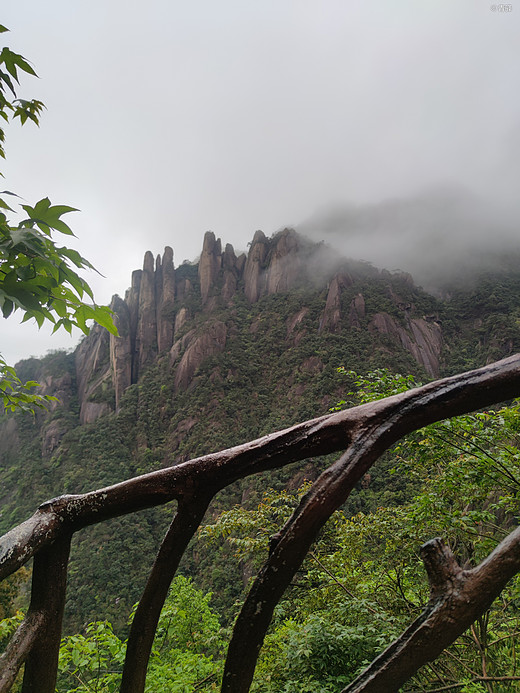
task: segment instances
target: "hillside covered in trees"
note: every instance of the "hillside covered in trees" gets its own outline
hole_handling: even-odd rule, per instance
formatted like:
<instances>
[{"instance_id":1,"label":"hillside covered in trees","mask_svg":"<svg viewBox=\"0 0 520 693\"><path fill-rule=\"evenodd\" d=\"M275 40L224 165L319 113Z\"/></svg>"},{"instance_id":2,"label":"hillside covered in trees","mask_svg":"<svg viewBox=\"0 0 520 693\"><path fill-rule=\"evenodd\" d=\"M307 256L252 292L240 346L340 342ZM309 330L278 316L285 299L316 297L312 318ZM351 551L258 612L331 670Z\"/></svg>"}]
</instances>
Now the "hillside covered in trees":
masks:
<instances>
[{"instance_id":1,"label":"hillside covered in trees","mask_svg":"<svg viewBox=\"0 0 520 693\"><path fill-rule=\"evenodd\" d=\"M520 275L508 269L484 271L468 285L442 285L434 296L415 285L410 275L378 269L366 263L343 259L322 244L316 245L288 229L269 238L257 231L246 256L207 233L199 262L175 267L171 248L155 259L148 252L125 297L112 299L119 337L96 326L73 353L53 353L18 364L21 378L37 380L60 401L34 417L3 414L0 426L0 534L29 516L40 502L61 494L84 492L251 440L342 406L390 394L413 385L489 363L520 350ZM478 561L514 521L517 483L515 449L519 415L514 407L500 413L489 412L435 428L402 444L367 474L333 523L328 525L279 611L260 664L259 691L338 690L399 631L424 598L426 585L417 576L417 545L444 531L462 560ZM215 642L211 647L191 643L193 682L217 681L221 629L229 626L260 556L305 487L334 458L320 458L238 482L220 493L207 511L206 524L185 558L169 607L177 613L187 598L204 603L200 640ZM65 620L68 634L83 632L88 622L109 620L115 631L89 629L90 637L109 638L116 662L132 606L138 600L154 555L168 525L170 512L167 506L94 526L79 533L73 542ZM474 655L458 653L456 665L448 659L415 690L431 690L464 674L477 681ZM505 647L512 647L508 617L492 621ZM475 648L485 648L489 625L483 622L474 633ZM163 622L162 641L188 642ZM69 641L70 659L64 658L63 671L74 671L73 641ZM516 658L504 652L511 686ZM158 653L155 670L172 668ZM2 601L7 614L16 585ZM374 552L369 568L364 557L368 544ZM350 616L336 619L348 600ZM468 532L476 532L483 540L468 541ZM63 691L74 684L64 673ZM477 453L485 441L492 453ZM213 592L211 603L202 593Z\"/></svg>"}]
</instances>

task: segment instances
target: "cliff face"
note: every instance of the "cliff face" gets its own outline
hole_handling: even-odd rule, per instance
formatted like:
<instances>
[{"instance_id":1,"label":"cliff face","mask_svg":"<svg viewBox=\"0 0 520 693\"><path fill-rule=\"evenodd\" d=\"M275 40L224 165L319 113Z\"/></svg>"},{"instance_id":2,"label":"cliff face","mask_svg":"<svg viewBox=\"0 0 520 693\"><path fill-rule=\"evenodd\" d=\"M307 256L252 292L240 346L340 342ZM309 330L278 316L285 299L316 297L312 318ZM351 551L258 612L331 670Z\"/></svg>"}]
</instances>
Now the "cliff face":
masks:
<instances>
[{"instance_id":1,"label":"cliff face","mask_svg":"<svg viewBox=\"0 0 520 693\"><path fill-rule=\"evenodd\" d=\"M442 344L442 334L440 325L434 319L428 320L424 318L405 318L404 324L386 313L376 313L369 325L369 330L388 336L396 345L400 345L412 355L416 362L423 366L430 377L437 377L439 373L439 363Z\"/></svg>"},{"instance_id":2,"label":"cliff face","mask_svg":"<svg viewBox=\"0 0 520 693\"><path fill-rule=\"evenodd\" d=\"M77 350L76 360L81 423L91 422L111 409L110 401L100 401L99 388L109 382L113 388L116 411L123 393L132 384L137 382L144 370L158 358L168 354L172 367L178 368L175 378L176 387L185 388L196 369L209 356L224 348L226 341L225 325L215 322L201 334L194 332L182 336L185 324L201 307L205 314L229 306L237 292L242 292L250 303L255 303L264 296L288 291L308 279L302 256L303 247L308 251L309 245L292 230L286 229L270 240L259 230L254 236L248 256L235 254L233 247L227 243L223 252L221 241L211 232L206 233L196 275L194 266L174 269L172 248L166 247L163 255L154 259L150 251L145 254L143 268L133 273L131 286L123 299L115 295L111 304L119 337L110 336L100 328L94 328Z\"/></svg>"},{"instance_id":3,"label":"cliff face","mask_svg":"<svg viewBox=\"0 0 520 693\"><path fill-rule=\"evenodd\" d=\"M323 306L316 332L333 334L337 337L353 331L407 353L433 378L439 375L444 341L440 321L434 312L422 313L415 308L412 295L418 291L409 275L380 271L352 261L323 260L323 246L312 244L292 230L286 229L269 239L260 231L255 232L247 257L243 254L237 256L229 243L222 251L221 241L211 232L206 233L198 265L184 264L174 269L173 250L169 247L154 260L150 251L146 253L142 269L133 272L131 285L123 299L116 295L111 303L120 336L109 336L105 330L95 327L76 352L76 364L81 423L90 422L114 408L118 410L122 395L130 385L137 383L146 368L160 359L165 359L173 372L176 391L185 390L205 360L224 350L230 335L222 311L232 311L238 297L252 305L273 294L288 294L295 289L321 291ZM289 339L296 347L303 335L296 322L288 328ZM376 283L385 296L383 306L370 296ZM294 315L305 316L309 308L304 306Z\"/></svg>"},{"instance_id":4,"label":"cliff face","mask_svg":"<svg viewBox=\"0 0 520 693\"><path fill-rule=\"evenodd\" d=\"M89 423L110 411L110 404L95 397L99 394L112 378L110 366L110 341L109 334L105 329L95 324L87 338L82 341L76 351L75 357L77 389L80 406L80 423Z\"/></svg>"}]
</instances>

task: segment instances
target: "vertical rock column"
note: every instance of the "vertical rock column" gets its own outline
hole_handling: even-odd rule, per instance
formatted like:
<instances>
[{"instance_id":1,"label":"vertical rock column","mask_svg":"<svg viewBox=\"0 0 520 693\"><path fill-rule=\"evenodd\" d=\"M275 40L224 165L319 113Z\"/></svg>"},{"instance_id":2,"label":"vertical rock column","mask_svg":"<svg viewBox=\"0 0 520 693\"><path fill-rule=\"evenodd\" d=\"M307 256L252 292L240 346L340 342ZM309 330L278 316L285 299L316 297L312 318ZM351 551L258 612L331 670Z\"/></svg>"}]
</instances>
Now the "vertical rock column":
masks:
<instances>
[{"instance_id":1,"label":"vertical rock column","mask_svg":"<svg viewBox=\"0 0 520 693\"><path fill-rule=\"evenodd\" d=\"M229 302L236 292L239 274L237 263L237 259L232 245L228 243L222 256L223 278L223 283L221 295L226 304Z\"/></svg>"},{"instance_id":2,"label":"vertical rock column","mask_svg":"<svg viewBox=\"0 0 520 693\"><path fill-rule=\"evenodd\" d=\"M344 288L351 286L354 283L350 275L344 274L336 274L330 282L325 308L319 326L319 331L327 330L331 332L335 332L339 329L341 320L341 294ZM364 315L364 299L360 294L362 303L363 313ZM359 310L361 310L361 304L359 301Z\"/></svg>"},{"instance_id":3,"label":"vertical rock column","mask_svg":"<svg viewBox=\"0 0 520 693\"><path fill-rule=\"evenodd\" d=\"M112 380L115 392L116 411L118 411L121 397L124 392L132 383L132 368L133 352L132 337L130 321L130 311L128 305L119 296L115 295L112 300L111 307L114 313L114 322L117 327L119 336L110 335L110 358L112 369Z\"/></svg>"},{"instance_id":4,"label":"vertical rock column","mask_svg":"<svg viewBox=\"0 0 520 693\"><path fill-rule=\"evenodd\" d=\"M267 295L288 291L297 283L302 268L300 259L298 253L299 249L298 238L294 230L286 229L278 237L270 260L267 281Z\"/></svg>"},{"instance_id":5,"label":"vertical rock column","mask_svg":"<svg viewBox=\"0 0 520 693\"><path fill-rule=\"evenodd\" d=\"M173 260L173 250L168 245L165 249L161 264L159 257L157 261L156 277L157 317L157 344L159 353L163 353L169 350L173 343L175 315L175 276Z\"/></svg>"},{"instance_id":6,"label":"vertical rock column","mask_svg":"<svg viewBox=\"0 0 520 693\"><path fill-rule=\"evenodd\" d=\"M255 233L245 265L244 272L244 291L247 298L250 303L256 303L260 297L264 292L265 282L264 265L267 254L268 246L268 242L263 232L259 230Z\"/></svg>"},{"instance_id":7,"label":"vertical rock column","mask_svg":"<svg viewBox=\"0 0 520 693\"><path fill-rule=\"evenodd\" d=\"M199 275L202 303L203 307L207 304L211 288L214 284L219 274L222 263L222 258L221 243L220 239L216 240L214 233L207 231L204 237L203 249L201 255L199 263Z\"/></svg>"},{"instance_id":8,"label":"vertical rock column","mask_svg":"<svg viewBox=\"0 0 520 693\"><path fill-rule=\"evenodd\" d=\"M143 367L152 362L157 355L157 330L156 307L155 284L154 259L151 252L147 251L145 255L140 287L139 297L138 318L136 337L137 377L142 371Z\"/></svg>"},{"instance_id":9,"label":"vertical rock column","mask_svg":"<svg viewBox=\"0 0 520 693\"><path fill-rule=\"evenodd\" d=\"M131 288L126 292L125 301L128 307L129 315L129 324L131 351L131 361L132 365L131 382L133 383L137 382L138 372L138 355L136 345L137 326L139 321L139 297L142 274L142 270L135 270L132 274Z\"/></svg>"}]
</instances>

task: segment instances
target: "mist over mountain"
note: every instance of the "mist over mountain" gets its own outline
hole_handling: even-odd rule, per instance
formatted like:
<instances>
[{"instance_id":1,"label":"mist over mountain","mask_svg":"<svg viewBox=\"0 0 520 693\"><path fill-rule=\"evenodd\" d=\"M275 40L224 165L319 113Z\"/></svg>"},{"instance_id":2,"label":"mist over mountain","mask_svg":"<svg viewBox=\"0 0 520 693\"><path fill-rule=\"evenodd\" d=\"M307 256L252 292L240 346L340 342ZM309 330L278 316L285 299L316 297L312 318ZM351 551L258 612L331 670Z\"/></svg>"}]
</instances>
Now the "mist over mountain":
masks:
<instances>
[{"instance_id":1,"label":"mist over mountain","mask_svg":"<svg viewBox=\"0 0 520 693\"><path fill-rule=\"evenodd\" d=\"M510 266L520 258L520 211L512 205L501 205L459 186L447 185L427 189L420 193L369 204L335 205L319 209L309 218L297 226L297 230L316 241L323 240L346 256L367 261L381 268L396 269L411 273L415 282L434 292L447 286L470 284L479 272Z\"/></svg>"}]
</instances>

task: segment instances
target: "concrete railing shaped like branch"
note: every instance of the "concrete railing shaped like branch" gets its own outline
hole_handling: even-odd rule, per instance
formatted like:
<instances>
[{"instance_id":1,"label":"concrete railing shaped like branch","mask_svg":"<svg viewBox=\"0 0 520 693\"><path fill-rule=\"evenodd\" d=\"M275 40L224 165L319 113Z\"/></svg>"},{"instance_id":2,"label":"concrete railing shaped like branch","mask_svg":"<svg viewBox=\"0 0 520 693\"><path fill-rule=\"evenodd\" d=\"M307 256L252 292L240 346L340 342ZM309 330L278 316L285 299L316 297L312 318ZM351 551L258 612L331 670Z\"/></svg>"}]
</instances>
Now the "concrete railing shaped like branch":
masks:
<instances>
[{"instance_id":1,"label":"concrete railing shaped like branch","mask_svg":"<svg viewBox=\"0 0 520 693\"><path fill-rule=\"evenodd\" d=\"M201 457L85 494L62 496L42 504L32 517L0 538L0 581L34 557L31 602L25 618L0 659L0 693L10 690L20 668L25 664L22 693L54 693L70 542L73 532L108 519L177 500L174 518L161 546L131 625L120 693L144 693L147 666L162 606L184 551L202 521L209 503L218 491L237 480L314 456L340 452L342 456L319 476L283 528L272 538L270 554L251 588L237 620L229 646L222 684L222 693L248 693L259 653L275 608L319 532L332 513L344 503L356 483L392 443L425 425L520 396L520 354L479 369L454 376L381 400L317 418L233 448ZM464 572L438 538L422 547L432 595L421 616L342 693L395 692L425 663L435 658L484 612L514 574L520 571L520 530L515 530L478 567Z\"/></svg>"}]
</instances>

